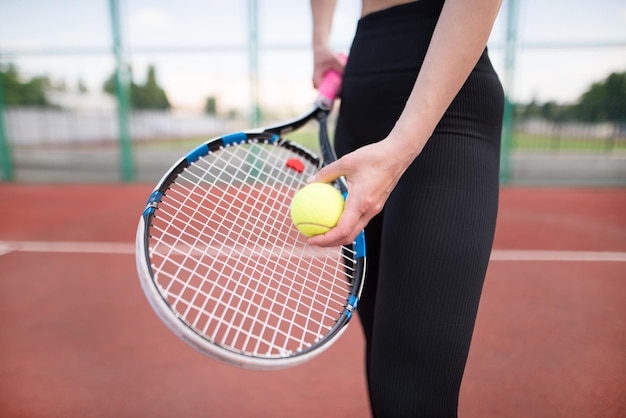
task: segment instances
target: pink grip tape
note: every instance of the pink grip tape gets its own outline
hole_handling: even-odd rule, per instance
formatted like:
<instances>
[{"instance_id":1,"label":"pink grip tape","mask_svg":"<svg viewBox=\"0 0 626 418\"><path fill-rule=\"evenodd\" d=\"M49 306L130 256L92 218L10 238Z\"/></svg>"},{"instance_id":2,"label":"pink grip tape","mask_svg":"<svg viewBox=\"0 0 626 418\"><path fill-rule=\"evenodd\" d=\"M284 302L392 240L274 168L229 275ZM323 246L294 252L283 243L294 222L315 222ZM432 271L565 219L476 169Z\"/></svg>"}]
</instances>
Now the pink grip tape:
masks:
<instances>
[{"instance_id":1,"label":"pink grip tape","mask_svg":"<svg viewBox=\"0 0 626 418\"><path fill-rule=\"evenodd\" d=\"M317 103L320 105L330 109L341 88L342 78L341 74L335 70L329 70L324 76L318 89L318 94ZM346 55L340 54L339 57L345 63L347 59Z\"/></svg>"}]
</instances>

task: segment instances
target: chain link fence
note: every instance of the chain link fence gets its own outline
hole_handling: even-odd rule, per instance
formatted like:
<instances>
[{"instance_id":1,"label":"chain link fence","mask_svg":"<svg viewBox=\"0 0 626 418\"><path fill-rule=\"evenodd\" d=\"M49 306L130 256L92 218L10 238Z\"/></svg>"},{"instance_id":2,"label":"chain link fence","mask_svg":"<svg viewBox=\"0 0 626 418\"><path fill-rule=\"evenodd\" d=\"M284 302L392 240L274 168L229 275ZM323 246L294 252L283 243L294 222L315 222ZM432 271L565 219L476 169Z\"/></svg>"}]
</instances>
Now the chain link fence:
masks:
<instances>
[{"instance_id":1,"label":"chain link fence","mask_svg":"<svg viewBox=\"0 0 626 418\"><path fill-rule=\"evenodd\" d=\"M230 1L230 16L222 17L235 37L220 36L220 30L203 29L205 38L196 42L148 44L123 38L142 22L127 16L134 0L87 1L110 13L106 16L98 15L98 24L107 28L109 38L102 38L99 46L70 45L38 47L8 47L0 41L0 161L2 182L156 182L164 170L188 150L211 137L288 118L306 110L315 94L310 81L312 58L308 44L294 34L309 35L309 29L285 22L284 38L258 35L272 21L268 15L269 1ZM502 184L597 186L626 186L626 40L583 42L525 41L521 35L511 38L511 22L519 22L514 0L507 1L501 13L510 19L496 26L489 47L493 61L505 84L509 105L505 121L502 169ZM585 86L576 85L577 68L583 60L598 74ZM315 149L315 133L304 131L295 139ZM557 97L558 83L570 83L573 96ZM349 36L336 40L337 49L349 49ZM308 2L293 2L303 9L304 18L308 17ZM357 18L358 10L345 6L344 14ZM183 5L190 20L195 2ZM540 67L544 75L533 78L531 73ZM607 86L610 77L618 78L614 87ZM153 10L153 25L160 16Z\"/></svg>"}]
</instances>

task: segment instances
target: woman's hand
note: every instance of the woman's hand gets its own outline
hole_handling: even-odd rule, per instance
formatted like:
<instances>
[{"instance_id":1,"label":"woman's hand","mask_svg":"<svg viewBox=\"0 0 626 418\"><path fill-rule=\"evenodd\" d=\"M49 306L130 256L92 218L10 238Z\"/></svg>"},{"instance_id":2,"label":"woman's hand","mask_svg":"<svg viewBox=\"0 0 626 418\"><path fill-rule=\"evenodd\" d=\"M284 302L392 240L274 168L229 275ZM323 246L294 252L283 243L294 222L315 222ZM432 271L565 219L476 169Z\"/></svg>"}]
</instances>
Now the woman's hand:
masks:
<instances>
[{"instance_id":1,"label":"woman's hand","mask_svg":"<svg viewBox=\"0 0 626 418\"><path fill-rule=\"evenodd\" d=\"M317 89L319 86L324 75L330 70L334 70L342 74L345 66L345 61L340 58L339 54L328 48L315 48L314 53L313 87Z\"/></svg>"},{"instance_id":2,"label":"woman's hand","mask_svg":"<svg viewBox=\"0 0 626 418\"><path fill-rule=\"evenodd\" d=\"M308 181L313 182L331 182L341 176L346 178L348 185L348 194L343 213L335 227L325 234L312 237L308 240L309 244L324 247L336 246L351 243L372 218L382 210L387 199L413 158L405 153L391 141L384 140L379 142L366 146L346 155L335 162L325 167Z\"/></svg>"}]
</instances>

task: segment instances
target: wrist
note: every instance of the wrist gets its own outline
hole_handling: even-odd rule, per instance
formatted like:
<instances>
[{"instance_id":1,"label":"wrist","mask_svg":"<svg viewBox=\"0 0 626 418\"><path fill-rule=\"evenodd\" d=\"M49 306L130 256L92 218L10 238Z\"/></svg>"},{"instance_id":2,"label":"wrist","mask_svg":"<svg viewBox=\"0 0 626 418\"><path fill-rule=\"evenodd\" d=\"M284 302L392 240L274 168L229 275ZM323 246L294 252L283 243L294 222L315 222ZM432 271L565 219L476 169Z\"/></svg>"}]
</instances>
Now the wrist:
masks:
<instances>
[{"instance_id":1,"label":"wrist","mask_svg":"<svg viewBox=\"0 0 626 418\"><path fill-rule=\"evenodd\" d=\"M318 39L314 38L313 40L312 47L314 54L327 54L330 50L331 49L327 38L321 37Z\"/></svg>"},{"instance_id":2,"label":"wrist","mask_svg":"<svg viewBox=\"0 0 626 418\"><path fill-rule=\"evenodd\" d=\"M410 159L411 161L417 157L424 147L433 132L428 132L418 126L413 126L401 120L399 120L386 138L398 151L398 155L404 155Z\"/></svg>"}]
</instances>

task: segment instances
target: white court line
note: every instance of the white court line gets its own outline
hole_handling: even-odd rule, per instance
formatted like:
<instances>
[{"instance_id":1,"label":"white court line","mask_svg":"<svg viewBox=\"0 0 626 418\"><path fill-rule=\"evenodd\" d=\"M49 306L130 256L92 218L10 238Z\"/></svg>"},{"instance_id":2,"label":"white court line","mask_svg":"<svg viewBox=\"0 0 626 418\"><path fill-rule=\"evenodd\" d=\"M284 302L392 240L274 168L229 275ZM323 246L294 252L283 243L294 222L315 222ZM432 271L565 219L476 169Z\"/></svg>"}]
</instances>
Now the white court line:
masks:
<instances>
[{"instance_id":1,"label":"white court line","mask_svg":"<svg viewBox=\"0 0 626 418\"><path fill-rule=\"evenodd\" d=\"M496 250L492 251L490 261L578 261L601 262L626 262L626 252L596 251L566 251L544 250Z\"/></svg>"},{"instance_id":2,"label":"white court line","mask_svg":"<svg viewBox=\"0 0 626 418\"><path fill-rule=\"evenodd\" d=\"M74 253L78 254L82 253L105 254L134 254L135 250L135 245L128 243L115 243L93 242L46 242L24 241L0 241L0 255L6 254L10 252L33 252L56 253Z\"/></svg>"},{"instance_id":3,"label":"white court line","mask_svg":"<svg viewBox=\"0 0 626 418\"><path fill-rule=\"evenodd\" d=\"M0 241L0 256L13 252L73 253L78 254L84 253L101 254L114 254L131 255L135 253L135 245L131 243L77 242L54 242L32 241ZM612 262L626 262L626 252L600 251L567 251L545 250L513 250L493 249L490 261L557 261Z\"/></svg>"}]
</instances>

